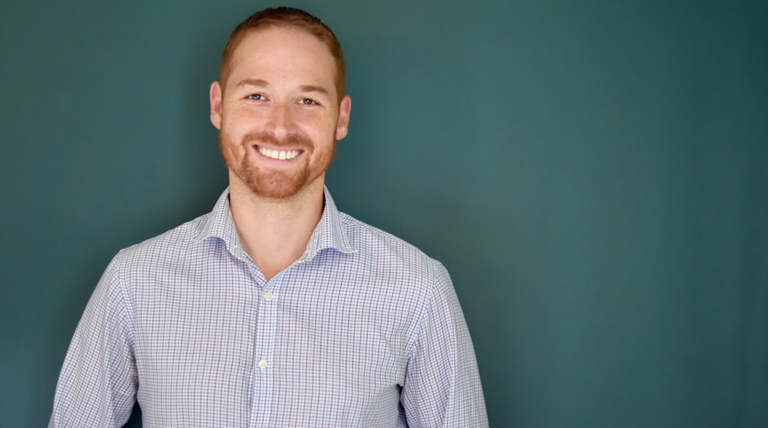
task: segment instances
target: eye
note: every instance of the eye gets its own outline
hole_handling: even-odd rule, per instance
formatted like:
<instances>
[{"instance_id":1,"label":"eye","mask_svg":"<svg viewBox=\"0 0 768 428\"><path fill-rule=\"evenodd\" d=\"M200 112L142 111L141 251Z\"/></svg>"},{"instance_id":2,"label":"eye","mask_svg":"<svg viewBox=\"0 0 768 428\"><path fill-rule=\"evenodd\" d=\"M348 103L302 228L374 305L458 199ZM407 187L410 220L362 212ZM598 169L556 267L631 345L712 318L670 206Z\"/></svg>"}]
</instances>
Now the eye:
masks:
<instances>
[{"instance_id":1,"label":"eye","mask_svg":"<svg viewBox=\"0 0 768 428\"><path fill-rule=\"evenodd\" d=\"M251 94L246 97L246 98L254 100L263 100L264 98L265 97L261 94Z\"/></svg>"},{"instance_id":2,"label":"eye","mask_svg":"<svg viewBox=\"0 0 768 428\"><path fill-rule=\"evenodd\" d=\"M301 104L308 105L320 105L315 101L314 100L307 98L301 99Z\"/></svg>"}]
</instances>

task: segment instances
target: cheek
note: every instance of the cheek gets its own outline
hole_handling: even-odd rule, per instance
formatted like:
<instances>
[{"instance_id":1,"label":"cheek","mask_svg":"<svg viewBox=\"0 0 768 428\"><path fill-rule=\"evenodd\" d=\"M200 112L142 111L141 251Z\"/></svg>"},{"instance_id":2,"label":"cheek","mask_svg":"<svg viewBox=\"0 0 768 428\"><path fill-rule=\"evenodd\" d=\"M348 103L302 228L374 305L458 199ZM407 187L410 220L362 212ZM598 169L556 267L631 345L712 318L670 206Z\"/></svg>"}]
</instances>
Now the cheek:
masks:
<instances>
[{"instance_id":1,"label":"cheek","mask_svg":"<svg viewBox=\"0 0 768 428\"><path fill-rule=\"evenodd\" d=\"M223 127L219 137L220 149L225 157L230 160L238 159L244 156L244 148L239 137L231 133Z\"/></svg>"},{"instance_id":2,"label":"cheek","mask_svg":"<svg viewBox=\"0 0 768 428\"><path fill-rule=\"evenodd\" d=\"M332 129L335 131L337 119L335 112L328 109L310 109L302 111L297 111L295 114L296 121L305 125L308 129L311 128L315 134L327 132Z\"/></svg>"},{"instance_id":3,"label":"cheek","mask_svg":"<svg viewBox=\"0 0 768 428\"><path fill-rule=\"evenodd\" d=\"M241 120L237 120L237 118L228 117L223 123L222 127L230 136L235 137L240 137L244 134L243 130L244 126L244 122Z\"/></svg>"},{"instance_id":4,"label":"cheek","mask_svg":"<svg viewBox=\"0 0 768 428\"><path fill-rule=\"evenodd\" d=\"M318 127L316 131L316 143L323 147L327 146L331 146L332 143L336 141L337 131L335 122L328 121L324 121L321 127Z\"/></svg>"},{"instance_id":5,"label":"cheek","mask_svg":"<svg viewBox=\"0 0 768 428\"><path fill-rule=\"evenodd\" d=\"M235 133L247 128L260 125L262 121L261 117L263 112L251 106L238 103L233 103L228 105L223 118L224 125L229 129L231 133Z\"/></svg>"}]
</instances>

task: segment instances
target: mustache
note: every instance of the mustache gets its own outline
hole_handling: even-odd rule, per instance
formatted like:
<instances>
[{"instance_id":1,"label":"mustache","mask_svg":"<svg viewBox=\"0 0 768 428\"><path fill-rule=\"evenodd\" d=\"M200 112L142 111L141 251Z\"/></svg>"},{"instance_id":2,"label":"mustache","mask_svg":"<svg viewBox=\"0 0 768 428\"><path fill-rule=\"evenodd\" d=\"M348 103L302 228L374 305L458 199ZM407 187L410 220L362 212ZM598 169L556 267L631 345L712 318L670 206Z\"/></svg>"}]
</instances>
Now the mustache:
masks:
<instances>
[{"instance_id":1,"label":"mustache","mask_svg":"<svg viewBox=\"0 0 768 428\"><path fill-rule=\"evenodd\" d=\"M242 140L244 145L249 145L257 143L261 143L279 147L311 147L311 140L304 136L297 134L291 134L286 136L282 139L279 139L272 134L267 132L254 132L245 135Z\"/></svg>"}]
</instances>

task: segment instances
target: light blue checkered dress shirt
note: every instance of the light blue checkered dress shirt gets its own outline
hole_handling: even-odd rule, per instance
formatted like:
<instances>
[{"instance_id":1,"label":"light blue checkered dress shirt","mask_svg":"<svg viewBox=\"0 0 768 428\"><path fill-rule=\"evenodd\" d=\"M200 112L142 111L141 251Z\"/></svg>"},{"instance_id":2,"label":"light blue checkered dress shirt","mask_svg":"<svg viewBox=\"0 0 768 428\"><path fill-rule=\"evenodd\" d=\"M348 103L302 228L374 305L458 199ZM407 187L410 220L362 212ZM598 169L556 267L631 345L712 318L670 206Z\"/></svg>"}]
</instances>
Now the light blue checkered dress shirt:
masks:
<instances>
[{"instance_id":1,"label":"light blue checkered dress shirt","mask_svg":"<svg viewBox=\"0 0 768 428\"><path fill-rule=\"evenodd\" d=\"M226 190L211 212L157 237L119 252L109 265L88 304L75 332L58 382L50 427L119 427L126 422L136 401L140 404L145 428L284 427L483 427L488 425L483 395L471 339L451 281L445 267L405 242L338 211L326 188L323 214L302 257L268 282L241 246L232 215Z\"/></svg>"}]
</instances>

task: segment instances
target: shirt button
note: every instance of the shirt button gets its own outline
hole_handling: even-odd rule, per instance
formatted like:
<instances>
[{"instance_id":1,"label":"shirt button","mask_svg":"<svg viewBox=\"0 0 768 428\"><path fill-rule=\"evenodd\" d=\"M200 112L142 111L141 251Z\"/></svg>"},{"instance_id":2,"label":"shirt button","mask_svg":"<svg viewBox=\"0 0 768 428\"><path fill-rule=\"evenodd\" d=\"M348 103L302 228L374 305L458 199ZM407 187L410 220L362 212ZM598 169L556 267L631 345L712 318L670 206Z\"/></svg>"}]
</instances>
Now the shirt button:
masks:
<instances>
[{"instance_id":1,"label":"shirt button","mask_svg":"<svg viewBox=\"0 0 768 428\"><path fill-rule=\"evenodd\" d=\"M266 360L265 359L261 359L258 364L258 365L261 370L265 370L268 366L268 364Z\"/></svg>"},{"instance_id":2,"label":"shirt button","mask_svg":"<svg viewBox=\"0 0 768 428\"><path fill-rule=\"evenodd\" d=\"M268 302L273 300L274 296L272 292L270 291L269 291L264 294L264 297Z\"/></svg>"}]
</instances>

